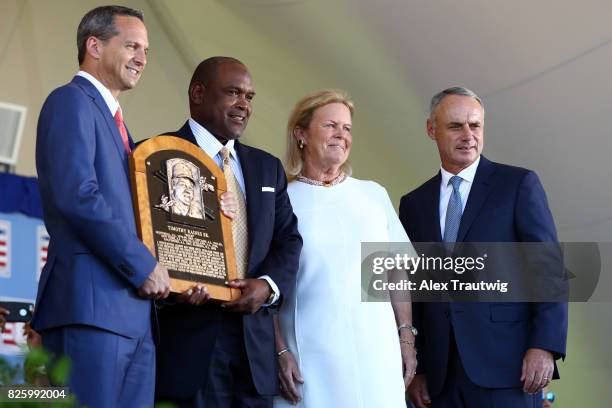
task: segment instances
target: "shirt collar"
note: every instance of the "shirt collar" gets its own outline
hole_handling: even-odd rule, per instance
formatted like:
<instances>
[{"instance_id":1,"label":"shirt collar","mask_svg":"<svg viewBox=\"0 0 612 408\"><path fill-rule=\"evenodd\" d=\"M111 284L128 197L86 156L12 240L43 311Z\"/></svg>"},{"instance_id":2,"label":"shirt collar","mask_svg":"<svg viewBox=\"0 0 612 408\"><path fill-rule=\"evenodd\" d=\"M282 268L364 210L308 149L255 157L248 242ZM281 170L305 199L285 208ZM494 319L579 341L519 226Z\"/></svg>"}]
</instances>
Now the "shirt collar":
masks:
<instances>
[{"instance_id":1,"label":"shirt collar","mask_svg":"<svg viewBox=\"0 0 612 408\"><path fill-rule=\"evenodd\" d=\"M457 174L462 180L467 182L472 183L475 177L475 175L480 159L480 154L477 159L471 164ZM441 183L442 187L447 187L449 182L450 178L455 175L447 171L441 166Z\"/></svg>"},{"instance_id":2,"label":"shirt collar","mask_svg":"<svg viewBox=\"0 0 612 408\"><path fill-rule=\"evenodd\" d=\"M227 147L230 152L230 157L237 158L237 155L235 149L235 142L233 139L228 141L225 146L205 128L193 119L189 118L188 122L190 127L199 146L205 151L207 155L213 158L218 155L223 147Z\"/></svg>"},{"instance_id":3,"label":"shirt collar","mask_svg":"<svg viewBox=\"0 0 612 408\"><path fill-rule=\"evenodd\" d=\"M94 85L103 98L110 111L113 118L120 107L119 103L114 97L111 93L109 89L104 86L101 82L92 75L87 72L81 70L76 75L86 79Z\"/></svg>"}]
</instances>

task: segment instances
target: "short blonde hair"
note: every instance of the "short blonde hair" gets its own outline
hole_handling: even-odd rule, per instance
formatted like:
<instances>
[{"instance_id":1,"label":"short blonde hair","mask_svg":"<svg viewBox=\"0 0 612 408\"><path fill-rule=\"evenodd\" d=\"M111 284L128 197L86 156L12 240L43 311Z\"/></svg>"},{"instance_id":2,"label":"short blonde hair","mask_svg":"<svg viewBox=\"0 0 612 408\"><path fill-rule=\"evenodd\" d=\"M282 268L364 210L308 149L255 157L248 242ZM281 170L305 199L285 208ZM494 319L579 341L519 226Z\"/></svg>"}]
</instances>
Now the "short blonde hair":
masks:
<instances>
[{"instance_id":1,"label":"short blonde hair","mask_svg":"<svg viewBox=\"0 0 612 408\"><path fill-rule=\"evenodd\" d=\"M343 103L349 110L352 118L354 111L354 104L348 97L347 93L343 91L334 89L325 89L313 93L302 98L297 103L289 117L287 128L287 142L285 158L285 169L289 181L293 180L302 170L304 161L302 156L303 152L298 146L294 133L296 128L307 129L309 126L315 111L321 107L333 103ZM340 167L345 174L351 175L351 167L348 160Z\"/></svg>"}]
</instances>

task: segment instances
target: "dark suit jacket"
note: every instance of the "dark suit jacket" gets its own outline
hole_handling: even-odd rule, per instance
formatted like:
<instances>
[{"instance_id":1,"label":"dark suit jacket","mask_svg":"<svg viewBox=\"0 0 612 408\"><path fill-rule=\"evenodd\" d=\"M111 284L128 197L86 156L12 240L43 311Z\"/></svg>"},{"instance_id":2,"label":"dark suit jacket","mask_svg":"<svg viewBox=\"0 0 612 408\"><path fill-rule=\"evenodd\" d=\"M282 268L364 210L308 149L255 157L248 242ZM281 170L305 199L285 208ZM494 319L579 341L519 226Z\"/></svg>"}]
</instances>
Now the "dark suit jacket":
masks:
<instances>
[{"instance_id":1,"label":"dark suit jacket","mask_svg":"<svg viewBox=\"0 0 612 408\"><path fill-rule=\"evenodd\" d=\"M416 339L419 352L419 372L426 374L430 393L435 396L441 391L446 375L451 324L454 331L458 351L469 378L477 385L490 388L520 387L522 360L527 349L533 347L549 350L558 358L565 355L567 328L567 303L457 303L415 303L413 307L414 324L420 332ZM460 224L457 242L557 242L556 230L543 188L536 174L529 170L491 162L482 155ZM400 204L400 219L411 240L415 242L441 242L439 203L441 177L440 172L420 187L404 196Z\"/></svg>"},{"instance_id":2,"label":"dark suit jacket","mask_svg":"<svg viewBox=\"0 0 612 408\"><path fill-rule=\"evenodd\" d=\"M244 176L246 194L249 243L249 259L246 277L251 279L268 274L276 284L282 295L288 295L294 285L302 243L297 227L297 219L293 212L286 189L287 182L282 165L277 158L261 150L241 144L237 141L235 145ZM197 306L185 304L162 307L158 314L160 326L160 343L158 349L158 366L157 393L158 397L184 398L195 394L197 390L205 385L212 351L220 325L230 312L222 311L217 304ZM272 311L266 307L253 314L243 316L244 341L254 384L261 395L272 395L277 393L276 360ZM195 138L187 122L180 130L172 134L183 138L197 145ZM275 192L262 192L262 187L274 187Z\"/></svg>"},{"instance_id":3,"label":"dark suit jacket","mask_svg":"<svg viewBox=\"0 0 612 408\"><path fill-rule=\"evenodd\" d=\"M150 329L151 301L138 297L136 289L141 286L156 264L154 257L137 237L128 171L127 155L118 129L104 100L93 84L77 75L70 83L53 91L43 105L38 124L36 148L36 160L46 227L50 235L48 260L40 278L36 310L32 323L33 328L38 331L73 324L90 325L130 337L141 336Z\"/></svg>"}]
</instances>

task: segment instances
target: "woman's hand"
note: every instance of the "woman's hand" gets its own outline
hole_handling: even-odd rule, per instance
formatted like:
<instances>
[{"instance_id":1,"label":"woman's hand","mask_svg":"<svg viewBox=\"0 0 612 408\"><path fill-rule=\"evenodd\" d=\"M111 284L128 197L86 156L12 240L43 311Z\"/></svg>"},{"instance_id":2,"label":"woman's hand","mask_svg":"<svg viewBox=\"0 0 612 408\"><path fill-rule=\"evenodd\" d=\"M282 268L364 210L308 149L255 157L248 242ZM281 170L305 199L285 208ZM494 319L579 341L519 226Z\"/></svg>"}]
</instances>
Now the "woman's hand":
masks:
<instances>
[{"instance_id":1,"label":"woman's hand","mask_svg":"<svg viewBox=\"0 0 612 408\"><path fill-rule=\"evenodd\" d=\"M282 396L293 404L297 404L302 398L297 388L297 384L295 383L303 384L304 382L297 363L291 351L287 351L278 356L279 376L281 392Z\"/></svg>"},{"instance_id":2,"label":"woman's hand","mask_svg":"<svg viewBox=\"0 0 612 408\"><path fill-rule=\"evenodd\" d=\"M400 339L400 344L403 366L405 388L408 389L409 384L411 383L416 373L417 361L417 354L416 349L414 345L414 336L412 340L404 340Z\"/></svg>"}]
</instances>

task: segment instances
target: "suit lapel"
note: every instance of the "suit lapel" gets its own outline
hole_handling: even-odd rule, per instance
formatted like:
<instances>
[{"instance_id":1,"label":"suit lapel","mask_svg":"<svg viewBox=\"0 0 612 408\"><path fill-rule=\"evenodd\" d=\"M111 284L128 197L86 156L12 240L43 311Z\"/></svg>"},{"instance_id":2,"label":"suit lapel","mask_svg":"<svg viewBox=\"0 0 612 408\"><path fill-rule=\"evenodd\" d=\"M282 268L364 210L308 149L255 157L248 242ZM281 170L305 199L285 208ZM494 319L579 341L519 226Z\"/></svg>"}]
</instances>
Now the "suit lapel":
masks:
<instances>
[{"instance_id":1,"label":"suit lapel","mask_svg":"<svg viewBox=\"0 0 612 408\"><path fill-rule=\"evenodd\" d=\"M432 240L434 242L442 242L440 227L439 203L440 201L440 190L441 176L439 171L436 176L429 180L425 187L426 189L425 193L424 214L425 218L424 221L426 231L433 231L429 226L434 225Z\"/></svg>"},{"instance_id":2,"label":"suit lapel","mask_svg":"<svg viewBox=\"0 0 612 408\"><path fill-rule=\"evenodd\" d=\"M106 123L118 153L120 155L122 164L126 173L129 174L128 169L127 154L118 128L105 101L93 84L83 77L75 76L72 80L83 89L86 94L90 96L100 112Z\"/></svg>"},{"instance_id":3,"label":"suit lapel","mask_svg":"<svg viewBox=\"0 0 612 408\"><path fill-rule=\"evenodd\" d=\"M495 169L493 164L482 155L477 169L472 188L471 188L464 212L462 216L457 238L457 242L463 241L475 219L476 219L483 205L492 189L493 184L491 181L490 176L494 173Z\"/></svg>"},{"instance_id":4,"label":"suit lapel","mask_svg":"<svg viewBox=\"0 0 612 408\"><path fill-rule=\"evenodd\" d=\"M177 132L173 133L164 133L167 135L176 135L198 146L198 144L192 131L188 121L185 122L185 123Z\"/></svg>"}]
</instances>

